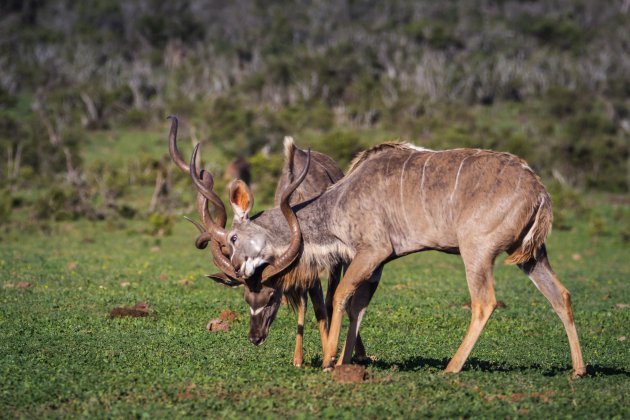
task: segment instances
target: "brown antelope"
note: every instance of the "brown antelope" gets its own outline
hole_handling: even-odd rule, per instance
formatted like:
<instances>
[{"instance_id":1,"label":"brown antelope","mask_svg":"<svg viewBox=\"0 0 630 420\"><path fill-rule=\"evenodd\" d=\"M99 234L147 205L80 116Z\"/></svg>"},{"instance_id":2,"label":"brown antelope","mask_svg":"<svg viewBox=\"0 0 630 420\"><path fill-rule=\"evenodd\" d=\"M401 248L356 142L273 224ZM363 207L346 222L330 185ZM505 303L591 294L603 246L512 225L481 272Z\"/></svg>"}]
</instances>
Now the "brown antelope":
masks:
<instances>
[{"instance_id":1,"label":"brown antelope","mask_svg":"<svg viewBox=\"0 0 630 420\"><path fill-rule=\"evenodd\" d=\"M287 274L276 280L283 286L281 292L252 278L245 282L238 278L230 278L221 273L209 275L214 281L229 287L244 286L244 296L250 307L250 329L249 338L252 343L257 346L263 343L268 335L270 325L274 320L280 305L282 293L287 297L290 304L298 310L298 322L295 348L293 362L295 366L301 366L303 361L303 338L304 320L307 303L307 293L311 298L321 337L323 347L327 333L327 313L332 313L332 296L341 276L342 264L337 264L331 268L325 306L319 276L312 278L303 278L297 273ZM311 152L312 163L304 179L290 196L290 205L321 194L328 187L343 177L343 172L329 156L316 152ZM293 182L293 178L304 170L307 160L307 153L295 146L292 138L286 137L284 142L285 156L285 163L276 189L275 200L276 205L280 205L283 191ZM182 160L176 145L178 121L173 116L169 140L169 150L173 159L181 169L190 172L190 167ZM207 200L200 194L198 198L198 207L200 215L206 225L210 222L210 216L207 210ZM226 219L224 206L215 204L215 210L221 214L217 216L224 228ZM357 338L356 353L358 358L365 358L365 351L360 337ZM212 190L212 183L207 174L204 183L206 189ZM197 246L204 249L207 241L197 241ZM206 231L205 227L197 225L203 235ZM227 249L224 243L221 243L223 252ZM234 217L241 217L236 211Z\"/></svg>"},{"instance_id":2,"label":"brown antelope","mask_svg":"<svg viewBox=\"0 0 630 420\"><path fill-rule=\"evenodd\" d=\"M295 270L317 272L341 261L350 263L334 295L333 310L323 362L323 368L331 368L337 351L342 315L348 305L350 323L345 346L338 364L349 363L362 318L386 263L407 254L427 250L460 254L464 262L472 310L471 322L462 344L446 367L446 372L459 372L496 306L493 282L493 267L496 257L504 251L509 255L505 262L518 265L548 300L564 325L570 348L574 377L585 375L585 369L571 307L570 295L552 271L546 254L545 240L551 229L552 215L550 198L539 178L522 159L506 153L474 149L434 151L399 143L385 143L361 153L354 161L345 177L317 197L292 208L286 204L249 218L248 205L252 200L251 192L242 184L235 185L230 194L231 205L243 215L228 232L217 227L211 232L212 236L229 238L230 257L218 265L227 275L248 278L261 269L263 281L276 288L274 277L293 265ZM192 181L201 186L200 180L191 169Z\"/></svg>"}]
</instances>

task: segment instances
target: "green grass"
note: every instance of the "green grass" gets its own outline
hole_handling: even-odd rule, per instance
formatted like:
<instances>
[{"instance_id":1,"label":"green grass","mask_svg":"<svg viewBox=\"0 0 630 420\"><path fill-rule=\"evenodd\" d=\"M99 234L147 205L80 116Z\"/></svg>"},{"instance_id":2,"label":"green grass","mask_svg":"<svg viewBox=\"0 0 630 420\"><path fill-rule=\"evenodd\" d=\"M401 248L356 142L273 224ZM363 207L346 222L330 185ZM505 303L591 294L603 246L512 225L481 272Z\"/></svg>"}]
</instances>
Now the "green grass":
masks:
<instances>
[{"instance_id":1,"label":"green grass","mask_svg":"<svg viewBox=\"0 0 630 420\"><path fill-rule=\"evenodd\" d=\"M415 254L389 264L362 327L368 353L376 359L368 368L370 378L366 383L344 385L333 382L330 374L320 371L321 351L314 317L309 311L305 339L305 368L291 366L296 316L283 307L266 343L257 349L247 341L248 315L240 291L220 287L201 276L212 271L208 253L193 248L194 230L182 219L172 235L158 240L142 233L147 223L136 220L114 230L107 222L75 222L55 225L51 234L10 231L0 241L0 285L22 281L32 282L32 289L0 288L0 417L99 417L262 416L399 417L446 416L629 417L630 355L628 349L630 334L630 309L615 307L619 303L630 303L628 246L622 244L612 221L595 241L588 236L588 223L578 223L573 231L554 232L549 243L550 259L562 281L572 293L574 310L589 377L571 381L569 348L560 322L540 293L516 268L496 263L496 296L508 306L495 312L461 374L447 375L440 373L465 334L470 312L461 307L469 300L460 258L436 253ZM133 305L138 299L148 301L155 315L136 319L108 319L108 312L115 306ZM208 333L205 324L228 307L240 315L229 332ZM187 278L192 284L185 286L178 282Z\"/></svg>"}]
</instances>

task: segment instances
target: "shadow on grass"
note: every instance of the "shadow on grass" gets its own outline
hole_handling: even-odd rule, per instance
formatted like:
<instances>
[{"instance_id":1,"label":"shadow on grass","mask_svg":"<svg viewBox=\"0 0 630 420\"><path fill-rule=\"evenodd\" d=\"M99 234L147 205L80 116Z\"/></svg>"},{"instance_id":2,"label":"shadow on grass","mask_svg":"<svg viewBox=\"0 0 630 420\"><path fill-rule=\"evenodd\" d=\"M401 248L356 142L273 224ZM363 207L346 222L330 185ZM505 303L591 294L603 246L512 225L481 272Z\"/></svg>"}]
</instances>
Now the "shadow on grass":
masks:
<instances>
[{"instance_id":1,"label":"shadow on grass","mask_svg":"<svg viewBox=\"0 0 630 420\"><path fill-rule=\"evenodd\" d=\"M587 376L590 377L603 376L607 376L622 375L630 377L630 371L624 369L620 369L612 367L596 365L590 366L589 364L587 367Z\"/></svg>"},{"instance_id":2,"label":"shadow on grass","mask_svg":"<svg viewBox=\"0 0 630 420\"><path fill-rule=\"evenodd\" d=\"M520 366L516 365L510 365L487 361L474 358L469 358L464 366L463 371L500 372L523 372L533 370L539 370L543 376L551 377L570 374L572 370L572 365L567 365L552 367L544 367L539 364L524 365ZM421 357L413 357L400 361L388 361L380 360L368 362L368 365L380 370L396 370L405 372L414 371L418 371L424 368L428 367L440 370L444 370L448 364L449 358L438 359ZM588 365L586 377L610 376L621 375L630 377L630 372L629 370L606 366L596 365ZM321 366L322 360L319 356L312 359L312 366Z\"/></svg>"}]
</instances>

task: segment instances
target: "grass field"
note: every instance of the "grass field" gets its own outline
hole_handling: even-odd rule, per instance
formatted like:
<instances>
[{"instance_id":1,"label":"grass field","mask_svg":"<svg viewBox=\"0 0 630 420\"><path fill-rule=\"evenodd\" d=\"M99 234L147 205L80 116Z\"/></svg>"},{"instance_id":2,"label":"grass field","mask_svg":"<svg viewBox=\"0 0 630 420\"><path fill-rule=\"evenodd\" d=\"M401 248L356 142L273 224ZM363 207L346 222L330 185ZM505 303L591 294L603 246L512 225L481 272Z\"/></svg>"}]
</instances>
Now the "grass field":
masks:
<instances>
[{"instance_id":1,"label":"grass field","mask_svg":"<svg viewBox=\"0 0 630 420\"><path fill-rule=\"evenodd\" d=\"M464 306L468 299L461 259L432 252L413 255L389 264L362 327L368 353L376 359L368 368L369 379L365 383L339 384L319 368L322 356L314 318L309 310L305 338L305 368L291 366L296 315L283 307L266 343L257 349L247 341L248 316L241 292L218 286L201 276L211 271L208 253L193 248L194 229L181 219L171 236L157 239L144 233L146 222L132 221L114 225L106 222L72 222L56 224L48 234L25 231L9 231L0 241L0 382L0 417L101 417L258 416L395 417L444 416L630 417L630 284L629 249L617 233L619 228L607 215L612 214L609 204L595 208L607 222L599 236L592 239L586 223L577 221L571 231L554 231L549 242L550 258L560 278L572 293L576 320L589 376L571 381L569 349L561 323L542 296L522 273L498 261L496 271L496 296L508 306L495 312L461 374L447 375L440 373L464 336L470 313ZM114 306L129 306L140 300L148 302L153 312L151 317L111 319L107 315ZM206 323L227 308L240 314L229 332L206 332ZM33 284L25 289L8 287L21 280Z\"/></svg>"}]
</instances>

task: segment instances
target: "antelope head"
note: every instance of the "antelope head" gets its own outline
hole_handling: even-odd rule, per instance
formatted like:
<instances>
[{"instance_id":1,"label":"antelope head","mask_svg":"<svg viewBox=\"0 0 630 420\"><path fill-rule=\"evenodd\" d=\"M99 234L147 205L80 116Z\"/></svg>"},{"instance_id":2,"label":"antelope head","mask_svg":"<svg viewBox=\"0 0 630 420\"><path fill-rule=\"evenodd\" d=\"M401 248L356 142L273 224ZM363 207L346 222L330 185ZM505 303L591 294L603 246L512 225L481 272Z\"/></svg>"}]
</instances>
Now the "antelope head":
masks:
<instances>
[{"instance_id":1,"label":"antelope head","mask_svg":"<svg viewBox=\"0 0 630 420\"><path fill-rule=\"evenodd\" d=\"M203 224L190 220L196 226L200 233L195 243L198 249L206 248L209 242L214 263L222 272L207 276L224 286L233 287L244 286L244 297L250 308L250 325L249 340L255 345L261 345L268 336L269 328L276 316L282 299L283 292L280 282L275 281L297 260L302 246L302 235L297 218L289 203L291 195L305 178L310 164L310 150L307 158L307 162L301 174L283 191L280 206L281 212L289 226L290 240L283 253L272 244L266 231L255 223L255 217L250 218L254 198L248 186L241 180L234 181L230 186L230 203L234 212L233 224L229 231L225 229L226 217L225 206L213 189L213 176L205 170L197 171L196 164L199 145L194 148L189 165L182 159L176 147L177 121L176 117L171 117L172 123L169 139L169 150L172 158L179 167L190 174L192 180L198 191L197 205ZM208 206L211 202L215 210L215 220L211 216Z\"/></svg>"},{"instance_id":2,"label":"antelope head","mask_svg":"<svg viewBox=\"0 0 630 420\"><path fill-rule=\"evenodd\" d=\"M289 203L291 195L304 179L308 171L310 160L309 152L306 165L299 177L283 191L280 208L291 232L290 241L284 252L279 252L270 239L266 230L255 223L255 218L250 218L254 200L251 191L243 181L237 180L230 185L230 203L234 211L233 227L228 231L219 231L215 228L208 235L219 238L227 243L227 256L222 253L218 256L214 254L217 247L213 248L215 263L223 272L209 277L214 280L229 287L244 285L244 297L250 308L250 325L249 340L255 345L261 345L268 337L269 328L276 316L279 309L283 293L281 284L275 280L284 273L295 261L299 256L302 245L302 236L298 220ZM211 201L217 195L209 188L211 176L206 172L208 178L204 181L203 176L198 176L195 164L199 146L197 145L192 154L189 173L200 194L207 200L203 200L200 209L204 220L211 220L206 201ZM226 266L225 259L229 256L230 267Z\"/></svg>"}]
</instances>

